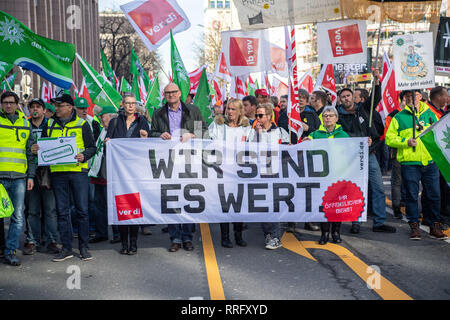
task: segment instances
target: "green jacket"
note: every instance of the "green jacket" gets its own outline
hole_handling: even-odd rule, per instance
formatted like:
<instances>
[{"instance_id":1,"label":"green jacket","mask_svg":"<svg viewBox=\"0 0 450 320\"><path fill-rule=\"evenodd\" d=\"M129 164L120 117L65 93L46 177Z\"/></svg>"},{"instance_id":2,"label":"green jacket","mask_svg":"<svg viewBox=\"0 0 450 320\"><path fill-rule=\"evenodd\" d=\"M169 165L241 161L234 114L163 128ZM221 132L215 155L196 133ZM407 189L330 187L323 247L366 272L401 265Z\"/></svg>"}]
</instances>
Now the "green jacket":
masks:
<instances>
[{"instance_id":1,"label":"green jacket","mask_svg":"<svg viewBox=\"0 0 450 320\"><path fill-rule=\"evenodd\" d=\"M321 124L318 130L315 131L310 134L309 138L314 139L335 138L345 138L350 136L343 130L342 125L336 124L334 130L330 132Z\"/></svg>"},{"instance_id":2,"label":"green jacket","mask_svg":"<svg viewBox=\"0 0 450 320\"><path fill-rule=\"evenodd\" d=\"M426 166L432 162L432 158L424 145L420 139L417 139L417 145L414 152L412 147L408 146L408 140L413 137L413 112L411 107L406 106L404 110L396 114L392 120L386 133L386 144L391 147L397 149L397 161L405 165L421 165ZM415 113L416 132L415 135L416 137L432 124L438 121L436 115L431 111L426 103L420 102L419 112Z\"/></svg>"}]
</instances>

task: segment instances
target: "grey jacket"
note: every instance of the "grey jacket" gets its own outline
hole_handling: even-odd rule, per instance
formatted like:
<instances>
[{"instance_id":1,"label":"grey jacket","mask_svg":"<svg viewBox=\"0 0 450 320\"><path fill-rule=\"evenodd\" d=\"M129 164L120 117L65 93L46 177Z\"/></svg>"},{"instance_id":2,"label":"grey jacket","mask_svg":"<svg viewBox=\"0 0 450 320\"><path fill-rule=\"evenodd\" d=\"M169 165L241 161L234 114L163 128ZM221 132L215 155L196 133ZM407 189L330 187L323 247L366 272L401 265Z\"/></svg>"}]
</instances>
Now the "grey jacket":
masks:
<instances>
[{"instance_id":1,"label":"grey jacket","mask_svg":"<svg viewBox=\"0 0 450 320\"><path fill-rule=\"evenodd\" d=\"M183 134L188 132L194 134L195 138L202 139L209 139L208 127L198 107L194 105L190 104L185 104L181 102L182 109L181 132ZM169 122L168 115L168 105L166 104L158 109L154 111L151 127L150 133L150 137L157 137L159 138L162 133L166 132L170 132Z\"/></svg>"}]
</instances>

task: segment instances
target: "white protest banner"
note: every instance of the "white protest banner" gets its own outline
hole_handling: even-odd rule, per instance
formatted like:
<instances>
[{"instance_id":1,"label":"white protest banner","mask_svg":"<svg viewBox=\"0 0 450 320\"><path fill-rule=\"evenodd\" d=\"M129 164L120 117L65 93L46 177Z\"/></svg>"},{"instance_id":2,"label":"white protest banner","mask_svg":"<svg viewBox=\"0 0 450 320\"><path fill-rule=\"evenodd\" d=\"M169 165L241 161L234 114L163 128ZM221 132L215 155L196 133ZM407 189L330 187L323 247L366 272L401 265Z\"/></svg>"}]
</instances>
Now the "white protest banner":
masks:
<instances>
[{"instance_id":1,"label":"white protest banner","mask_svg":"<svg viewBox=\"0 0 450 320\"><path fill-rule=\"evenodd\" d=\"M226 64L231 75L236 76L240 76L258 72L268 71L272 70L271 55L269 38L269 34L267 30L259 30L257 31L246 32L240 31L226 31L221 33L222 39L222 46L224 53Z\"/></svg>"},{"instance_id":2,"label":"white protest banner","mask_svg":"<svg viewBox=\"0 0 450 320\"><path fill-rule=\"evenodd\" d=\"M77 162L75 158L77 151L76 137L57 137L53 138L42 138L38 139L39 150L38 151L38 166L45 166L67 164L76 164Z\"/></svg>"},{"instance_id":3,"label":"white protest banner","mask_svg":"<svg viewBox=\"0 0 450 320\"><path fill-rule=\"evenodd\" d=\"M367 50L366 21L356 20L339 20L335 21L317 23L318 47L318 62L322 64L347 63L357 64L358 63L367 63Z\"/></svg>"},{"instance_id":4,"label":"white protest banner","mask_svg":"<svg viewBox=\"0 0 450 320\"><path fill-rule=\"evenodd\" d=\"M435 86L434 65L434 53L432 32L425 33L407 34L393 37L393 44L395 80L395 88L397 91L417 89L423 89L430 88Z\"/></svg>"},{"instance_id":5,"label":"white protest banner","mask_svg":"<svg viewBox=\"0 0 450 320\"><path fill-rule=\"evenodd\" d=\"M304 0L300 1L296 0L233 0L236 7L240 24L243 30L251 30L260 29L290 25L296 25L343 18L341 13L339 0Z\"/></svg>"},{"instance_id":6,"label":"white protest banner","mask_svg":"<svg viewBox=\"0 0 450 320\"><path fill-rule=\"evenodd\" d=\"M170 30L172 29L173 34L186 30L190 27L190 23L185 13L177 3L176 0L136 0L128 3L124 5L120 6L126 17L150 52L156 49L170 37Z\"/></svg>"},{"instance_id":7,"label":"white protest banner","mask_svg":"<svg viewBox=\"0 0 450 320\"><path fill-rule=\"evenodd\" d=\"M191 140L186 143L156 139L113 139L109 141L107 150L108 216L109 224L163 224L186 223L252 222L349 221L366 221L368 177L368 138L343 138L308 141L293 146L276 144L240 143L229 143L225 141Z\"/></svg>"}]
</instances>

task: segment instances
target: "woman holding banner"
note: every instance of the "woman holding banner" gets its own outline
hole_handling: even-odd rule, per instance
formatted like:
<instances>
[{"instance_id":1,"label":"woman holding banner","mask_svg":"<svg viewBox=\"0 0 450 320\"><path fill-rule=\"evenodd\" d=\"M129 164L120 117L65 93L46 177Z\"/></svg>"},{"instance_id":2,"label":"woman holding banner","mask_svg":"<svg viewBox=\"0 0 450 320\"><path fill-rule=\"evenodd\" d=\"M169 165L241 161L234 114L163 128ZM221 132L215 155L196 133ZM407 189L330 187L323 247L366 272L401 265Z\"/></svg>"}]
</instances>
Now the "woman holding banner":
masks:
<instances>
[{"instance_id":1,"label":"woman holding banner","mask_svg":"<svg viewBox=\"0 0 450 320\"><path fill-rule=\"evenodd\" d=\"M231 99L226 106L225 115L217 114L213 123L209 127L209 135L214 140L222 140L232 144L247 141L251 127L250 126L250 122L245 115L244 106L241 100L235 99ZM233 245L229 237L229 223L220 223L221 233L221 246L232 249ZM234 222L233 226L236 244L240 246L244 247L248 244L242 239L243 222Z\"/></svg>"},{"instance_id":2,"label":"woman holding banner","mask_svg":"<svg viewBox=\"0 0 450 320\"><path fill-rule=\"evenodd\" d=\"M127 93L122 97L121 108L118 116L110 121L105 141L106 143L109 139L120 138L147 138L150 132L150 128L147 119L143 116L137 113L137 102L134 94ZM137 253L137 238L139 229L139 225L119 225L119 229L122 246L119 254L127 254L132 255Z\"/></svg>"},{"instance_id":3,"label":"woman holding banner","mask_svg":"<svg viewBox=\"0 0 450 320\"><path fill-rule=\"evenodd\" d=\"M263 143L268 145L277 144L289 144L290 141L288 132L282 128L277 126L272 120L273 111L273 107L272 103L262 103L257 106L256 113L256 124L250 133L248 141L252 142ZM280 240L280 222L262 222L262 228L265 238L265 248L269 250L274 250L279 248L282 246Z\"/></svg>"},{"instance_id":4,"label":"woman holding banner","mask_svg":"<svg viewBox=\"0 0 450 320\"><path fill-rule=\"evenodd\" d=\"M312 134L303 140L321 139L332 138L345 138L350 136L345 132L344 132L341 126L336 124L338 120L338 113L335 107L330 106L326 106L323 110L322 114L323 122L319 129L311 133ZM325 245L329 240L330 226L330 222L320 222L321 232L321 236L319 240L319 245ZM331 228L332 238L334 243L341 243L340 230L341 222L331 222Z\"/></svg>"}]
</instances>

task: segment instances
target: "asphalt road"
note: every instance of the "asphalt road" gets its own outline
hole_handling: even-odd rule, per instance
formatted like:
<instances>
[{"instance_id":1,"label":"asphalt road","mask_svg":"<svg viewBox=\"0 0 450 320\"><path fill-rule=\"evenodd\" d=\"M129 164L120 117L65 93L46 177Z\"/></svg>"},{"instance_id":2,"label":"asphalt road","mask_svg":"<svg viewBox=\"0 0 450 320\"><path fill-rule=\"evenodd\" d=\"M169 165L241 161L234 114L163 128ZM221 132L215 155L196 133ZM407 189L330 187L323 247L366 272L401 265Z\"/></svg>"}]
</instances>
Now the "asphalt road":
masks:
<instances>
[{"instance_id":1,"label":"asphalt road","mask_svg":"<svg viewBox=\"0 0 450 320\"><path fill-rule=\"evenodd\" d=\"M388 208L388 223L398 228L396 234L373 233L371 217L363 224L359 235L349 234L350 223L344 223L341 231L343 242L339 245L317 246L320 232L305 231L301 222L297 224L299 233L283 235L283 248L272 251L264 249L264 238L259 224L250 224L244 235L249 247L224 248L220 246L220 227L216 224L197 226L194 241L195 250L191 252L181 250L175 253L168 253L169 235L161 231L161 226L152 227L153 235L145 236L140 234L138 241L138 254L134 256L119 255L120 244L100 243L91 245L92 261L84 262L77 257L59 263L51 262L52 255L37 253L30 257L17 253L23 264L17 268L0 263L0 300L31 299L121 299L184 300L190 299L265 300L328 299L351 300L414 299L450 299L450 242L433 240L422 230L422 241L412 241L408 239L409 227L406 221L395 220ZM388 179L385 177L387 194L389 189ZM74 238L74 249L78 244ZM208 242L210 233L212 242Z\"/></svg>"}]
</instances>

